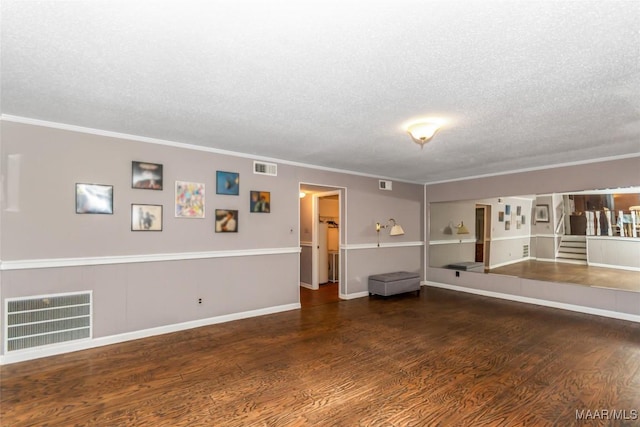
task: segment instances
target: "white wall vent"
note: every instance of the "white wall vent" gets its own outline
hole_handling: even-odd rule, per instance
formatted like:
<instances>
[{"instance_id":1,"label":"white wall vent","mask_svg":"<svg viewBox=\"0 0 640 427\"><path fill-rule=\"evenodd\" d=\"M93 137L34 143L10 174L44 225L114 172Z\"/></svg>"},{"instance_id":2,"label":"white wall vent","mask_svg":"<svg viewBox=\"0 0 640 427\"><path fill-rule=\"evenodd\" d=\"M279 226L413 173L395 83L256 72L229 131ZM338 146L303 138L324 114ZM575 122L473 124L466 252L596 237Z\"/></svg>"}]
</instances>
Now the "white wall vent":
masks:
<instances>
[{"instance_id":1,"label":"white wall vent","mask_svg":"<svg viewBox=\"0 0 640 427\"><path fill-rule=\"evenodd\" d=\"M528 258L529 256L529 246L530 245L526 244L524 245L523 246L523 258Z\"/></svg>"},{"instance_id":2,"label":"white wall vent","mask_svg":"<svg viewBox=\"0 0 640 427\"><path fill-rule=\"evenodd\" d=\"M33 297L9 298L5 299L5 351L8 352L55 344L92 337L92 292L88 292L45 295Z\"/></svg>"},{"instance_id":3,"label":"white wall vent","mask_svg":"<svg viewBox=\"0 0 640 427\"><path fill-rule=\"evenodd\" d=\"M254 174L266 175L273 176L277 176L277 165L272 163L268 163L264 162L254 161L253 164L253 168Z\"/></svg>"},{"instance_id":4,"label":"white wall vent","mask_svg":"<svg viewBox=\"0 0 640 427\"><path fill-rule=\"evenodd\" d=\"M392 181L388 180L379 180L379 189L382 190L386 190L391 191L392 189Z\"/></svg>"}]
</instances>

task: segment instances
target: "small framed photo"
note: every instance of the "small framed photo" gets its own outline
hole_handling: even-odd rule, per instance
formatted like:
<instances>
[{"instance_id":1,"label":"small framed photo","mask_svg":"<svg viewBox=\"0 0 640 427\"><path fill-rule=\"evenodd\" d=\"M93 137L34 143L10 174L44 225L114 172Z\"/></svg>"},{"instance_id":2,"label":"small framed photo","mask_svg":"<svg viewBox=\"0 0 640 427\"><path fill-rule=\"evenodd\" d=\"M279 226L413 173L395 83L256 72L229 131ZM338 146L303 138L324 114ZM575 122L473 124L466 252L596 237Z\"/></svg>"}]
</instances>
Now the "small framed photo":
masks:
<instances>
[{"instance_id":1,"label":"small framed photo","mask_svg":"<svg viewBox=\"0 0 640 427\"><path fill-rule=\"evenodd\" d=\"M238 210L220 209L215 209L215 232L217 233L238 232Z\"/></svg>"},{"instance_id":2,"label":"small framed photo","mask_svg":"<svg viewBox=\"0 0 640 427\"><path fill-rule=\"evenodd\" d=\"M76 214L113 214L113 185L108 185L92 184L76 183Z\"/></svg>"},{"instance_id":3,"label":"small framed photo","mask_svg":"<svg viewBox=\"0 0 640 427\"><path fill-rule=\"evenodd\" d=\"M509 220L507 221L505 221L505 230L510 230L511 226L511 221Z\"/></svg>"},{"instance_id":4,"label":"small framed photo","mask_svg":"<svg viewBox=\"0 0 640 427\"><path fill-rule=\"evenodd\" d=\"M163 221L163 205L131 204L131 231L162 231Z\"/></svg>"},{"instance_id":5,"label":"small framed photo","mask_svg":"<svg viewBox=\"0 0 640 427\"><path fill-rule=\"evenodd\" d=\"M521 206L517 206L516 210L516 214L517 216L521 216L522 210Z\"/></svg>"},{"instance_id":6,"label":"small framed photo","mask_svg":"<svg viewBox=\"0 0 640 427\"><path fill-rule=\"evenodd\" d=\"M505 205L505 215L510 216L511 214L511 206L509 205Z\"/></svg>"},{"instance_id":7,"label":"small framed photo","mask_svg":"<svg viewBox=\"0 0 640 427\"><path fill-rule=\"evenodd\" d=\"M232 172L216 171L216 193L224 195L239 195L239 173Z\"/></svg>"},{"instance_id":8,"label":"small framed photo","mask_svg":"<svg viewBox=\"0 0 640 427\"><path fill-rule=\"evenodd\" d=\"M536 204L534 213L535 217L534 217L536 222L549 222L549 205L545 204L543 205L537 205Z\"/></svg>"},{"instance_id":9,"label":"small framed photo","mask_svg":"<svg viewBox=\"0 0 640 427\"><path fill-rule=\"evenodd\" d=\"M504 211L499 211L498 214L498 221L500 222L504 222L504 213L505 215Z\"/></svg>"},{"instance_id":10,"label":"small framed photo","mask_svg":"<svg viewBox=\"0 0 640 427\"><path fill-rule=\"evenodd\" d=\"M250 191L250 212L255 213L270 213L270 192L258 191Z\"/></svg>"},{"instance_id":11,"label":"small framed photo","mask_svg":"<svg viewBox=\"0 0 640 427\"><path fill-rule=\"evenodd\" d=\"M179 218L205 218L205 184L203 183L186 182L182 181L176 181L175 198L175 216Z\"/></svg>"},{"instance_id":12,"label":"small framed photo","mask_svg":"<svg viewBox=\"0 0 640 427\"><path fill-rule=\"evenodd\" d=\"M134 161L132 163L132 188L140 189L163 190L163 165L159 164Z\"/></svg>"}]
</instances>

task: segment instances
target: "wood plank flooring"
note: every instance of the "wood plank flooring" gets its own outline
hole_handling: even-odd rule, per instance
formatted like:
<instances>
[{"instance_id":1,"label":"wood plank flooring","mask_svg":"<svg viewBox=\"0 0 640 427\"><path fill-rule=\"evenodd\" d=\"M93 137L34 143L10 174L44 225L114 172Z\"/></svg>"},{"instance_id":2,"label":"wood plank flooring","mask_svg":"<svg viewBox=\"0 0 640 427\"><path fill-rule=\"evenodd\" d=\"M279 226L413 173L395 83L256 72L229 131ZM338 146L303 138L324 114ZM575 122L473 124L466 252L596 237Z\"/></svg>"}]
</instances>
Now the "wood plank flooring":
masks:
<instances>
[{"instance_id":1,"label":"wood plank flooring","mask_svg":"<svg viewBox=\"0 0 640 427\"><path fill-rule=\"evenodd\" d=\"M502 274L538 280L578 284L595 287L602 287L640 292L640 272L617 269L562 263L546 262L530 260L492 269L488 272L498 274Z\"/></svg>"},{"instance_id":2,"label":"wood plank flooring","mask_svg":"<svg viewBox=\"0 0 640 427\"><path fill-rule=\"evenodd\" d=\"M4 426L457 426L541 426L638 425L631 412L640 410L640 324L425 287L418 298L414 293L383 298L362 298L210 326L53 357L0 367L0 424ZM624 410L627 420L576 420L576 411L601 411Z\"/></svg>"},{"instance_id":3,"label":"wood plank flooring","mask_svg":"<svg viewBox=\"0 0 640 427\"><path fill-rule=\"evenodd\" d=\"M306 308L329 303L336 303L340 301L338 288L340 284L336 283L329 283L320 285L318 290L312 290L304 287L300 287L300 302L302 308Z\"/></svg>"}]
</instances>

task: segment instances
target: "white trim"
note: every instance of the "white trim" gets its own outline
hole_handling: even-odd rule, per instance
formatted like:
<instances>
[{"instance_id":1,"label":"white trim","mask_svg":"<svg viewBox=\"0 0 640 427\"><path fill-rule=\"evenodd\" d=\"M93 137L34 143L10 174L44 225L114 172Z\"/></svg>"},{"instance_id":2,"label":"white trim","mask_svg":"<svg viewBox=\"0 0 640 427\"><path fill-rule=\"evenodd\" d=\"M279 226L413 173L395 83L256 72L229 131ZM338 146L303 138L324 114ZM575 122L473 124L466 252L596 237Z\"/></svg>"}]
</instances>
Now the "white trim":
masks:
<instances>
[{"instance_id":1,"label":"white trim","mask_svg":"<svg viewBox=\"0 0 640 427\"><path fill-rule=\"evenodd\" d=\"M636 315L594 308L564 303L544 300L533 298L509 294L505 294L496 292L464 287L436 282L426 281L426 286L428 286L484 296L537 305L566 310L600 316L640 323L640 315Z\"/></svg>"},{"instance_id":2,"label":"white trim","mask_svg":"<svg viewBox=\"0 0 640 427\"><path fill-rule=\"evenodd\" d=\"M205 326L228 322L253 317L293 310L302 308L300 303L289 304L253 310L191 321L115 335L70 343L69 345L56 345L55 347L17 351L6 354L0 358L0 365L14 363L71 352L93 348L144 338Z\"/></svg>"},{"instance_id":3,"label":"white trim","mask_svg":"<svg viewBox=\"0 0 640 427\"><path fill-rule=\"evenodd\" d=\"M532 259L532 257L524 257L522 258L508 261L489 266L489 269L497 268L509 265L518 263Z\"/></svg>"},{"instance_id":4,"label":"white trim","mask_svg":"<svg viewBox=\"0 0 640 427\"><path fill-rule=\"evenodd\" d=\"M340 248L342 250L350 250L373 249L386 248L409 247L413 247L424 246L424 242L420 241L413 241L411 242L383 243L381 242L379 246L375 243L353 244L345 245L341 245Z\"/></svg>"},{"instance_id":5,"label":"white trim","mask_svg":"<svg viewBox=\"0 0 640 427\"><path fill-rule=\"evenodd\" d=\"M561 193L558 194L562 195L587 195L610 194L614 193L617 194L631 194L640 192L640 187L636 186L629 187L614 188L602 189L597 189L576 191Z\"/></svg>"},{"instance_id":6,"label":"white trim","mask_svg":"<svg viewBox=\"0 0 640 427\"><path fill-rule=\"evenodd\" d=\"M617 241L636 242L640 242L640 238L636 237L631 237L609 236L599 236L593 235L595 236L582 236L585 237L587 241L590 240L612 240Z\"/></svg>"},{"instance_id":7,"label":"white trim","mask_svg":"<svg viewBox=\"0 0 640 427\"><path fill-rule=\"evenodd\" d=\"M423 201L422 206L421 213L423 220L423 234L422 238L423 242L429 242L430 234L430 205L428 209L427 196L427 186L423 184ZM426 277L427 271L429 251L428 247L425 247L425 250L422 251L422 264L421 269L422 277Z\"/></svg>"},{"instance_id":8,"label":"white trim","mask_svg":"<svg viewBox=\"0 0 640 427\"><path fill-rule=\"evenodd\" d=\"M490 240L491 242L500 241L512 240L525 239L531 239L532 236L530 235L525 235L521 236L513 236L503 237L491 238Z\"/></svg>"},{"instance_id":9,"label":"white trim","mask_svg":"<svg viewBox=\"0 0 640 427\"><path fill-rule=\"evenodd\" d=\"M28 269L68 267L119 264L153 262L174 261L200 259L219 258L249 256L274 255L300 253L301 247L286 247L282 248L248 249L216 251L174 253L156 254L92 257L43 259L0 261L0 271Z\"/></svg>"},{"instance_id":10,"label":"white trim","mask_svg":"<svg viewBox=\"0 0 640 427\"><path fill-rule=\"evenodd\" d=\"M414 181L393 177L389 177L365 173L298 162L257 155L238 152L199 145L122 133L67 124L47 121L12 115L2 114L0 119L4 121L58 129L113 138L124 139L147 143L218 154L269 162L284 164L297 167L301 167L318 170L374 178L392 180L406 183L423 185L423 182Z\"/></svg>"},{"instance_id":11,"label":"white trim","mask_svg":"<svg viewBox=\"0 0 640 427\"><path fill-rule=\"evenodd\" d=\"M455 240L451 239L441 240L435 240L429 241L429 245L439 245L450 244L471 243L476 243L477 240L474 238L472 239L459 239Z\"/></svg>"},{"instance_id":12,"label":"white trim","mask_svg":"<svg viewBox=\"0 0 640 427\"><path fill-rule=\"evenodd\" d=\"M427 182L423 183L426 185L433 185L447 183L493 177L521 173L544 170L560 168L571 166L576 166L596 163L610 161L626 159L631 158L640 157L640 153L632 153L623 155L611 156L600 158L577 161L534 167L513 170L495 173L485 174L437 181ZM562 194L575 194L572 192L567 193L559 193Z\"/></svg>"},{"instance_id":13,"label":"white trim","mask_svg":"<svg viewBox=\"0 0 640 427\"><path fill-rule=\"evenodd\" d=\"M272 162L318 170L382 179L394 180L400 182L423 185L431 185L499 176L520 173L596 163L640 157L640 153L636 153L570 162L507 171L494 173L427 182L412 181L395 177L382 176L360 172L327 167L250 154L218 149L210 147L141 136L79 126L5 114L0 114L0 120L4 121L58 129L102 136L116 138L193 150L208 152L237 157L263 161ZM572 193L560 193L564 194L574 194Z\"/></svg>"},{"instance_id":14,"label":"white trim","mask_svg":"<svg viewBox=\"0 0 640 427\"><path fill-rule=\"evenodd\" d=\"M304 282L300 281L300 286L311 290L314 290L311 284Z\"/></svg>"},{"instance_id":15,"label":"white trim","mask_svg":"<svg viewBox=\"0 0 640 427\"><path fill-rule=\"evenodd\" d=\"M301 241L300 244L301 247L312 247L313 245L314 244L310 241Z\"/></svg>"},{"instance_id":16,"label":"white trim","mask_svg":"<svg viewBox=\"0 0 640 427\"><path fill-rule=\"evenodd\" d=\"M367 291L362 291L364 292L359 292L351 294L340 294L339 296L341 299L348 300L360 298L369 296L369 292Z\"/></svg>"},{"instance_id":17,"label":"white trim","mask_svg":"<svg viewBox=\"0 0 640 427\"><path fill-rule=\"evenodd\" d=\"M548 238L552 238L561 237L561 235L549 234L537 234L535 235L530 236L533 237L537 237Z\"/></svg>"},{"instance_id":18,"label":"white trim","mask_svg":"<svg viewBox=\"0 0 640 427\"><path fill-rule=\"evenodd\" d=\"M588 265L590 266L607 268L632 271L640 272L640 267L625 266L608 264L602 263L593 263L589 262Z\"/></svg>"},{"instance_id":19,"label":"white trim","mask_svg":"<svg viewBox=\"0 0 640 427\"><path fill-rule=\"evenodd\" d=\"M562 258L558 258L554 261L557 263L561 263L578 265L582 265L586 266L589 265L587 259L580 260L576 259Z\"/></svg>"},{"instance_id":20,"label":"white trim","mask_svg":"<svg viewBox=\"0 0 640 427\"><path fill-rule=\"evenodd\" d=\"M552 262L554 263L558 261L556 259L538 258L532 257L535 261L548 262Z\"/></svg>"},{"instance_id":21,"label":"white trim","mask_svg":"<svg viewBox=\"0 0 640 427\"><path fill-rule=\"evenodd\" d=\"M339 236L340 246L346 245L348 237L348 226L347 222L348 214L348 187L332 184L299 181L298 186L300 192L303 186L308 186L323 187L328 190L322 193L335 192L339 197L339 213L340 223ZM348 292L348 259L346 250L343 255L341 252L339 258L339 294L344 286L344 292ZM312 208L312 252L316 245L313 242L316 234L313 228L317 226L315 219L317 212L314 213ZM298 202L298 222L300 230L300 205ZM312 277L313 275L313 265L315 257L312 253ZM298 264L298 270L300 270L300 261ZM344 197L342 196L341 191L344 191Z\"/></svg>"}]
</instances>

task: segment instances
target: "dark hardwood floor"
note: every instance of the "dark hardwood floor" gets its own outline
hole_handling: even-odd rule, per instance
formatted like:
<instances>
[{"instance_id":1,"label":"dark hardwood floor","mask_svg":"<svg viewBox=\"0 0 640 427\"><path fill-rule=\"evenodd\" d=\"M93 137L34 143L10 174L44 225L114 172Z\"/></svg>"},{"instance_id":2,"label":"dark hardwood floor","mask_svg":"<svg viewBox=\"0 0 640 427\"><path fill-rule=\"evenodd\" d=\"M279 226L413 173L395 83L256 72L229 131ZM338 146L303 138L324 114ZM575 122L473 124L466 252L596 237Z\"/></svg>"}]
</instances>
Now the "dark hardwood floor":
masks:
<instances>
[{"instance_id":1,"label":"dark hardwood floor","mask_svg":"<svg viewBox=\"0 0 640 427\"><path fill-rule=\"evenodd\" d=\"M53 357L0 367L0 418L2 426L456 426L539 426L638 425L631 412L640 410L640 324L432 288L424 288L418 298L414 293L383 298L362 298L210 326ZM583 414L606 410L626 411L623 419L576 420L576 411Z\"/></svg>"},{"instance_id":2,"label":"dark hardwood floor","mask_svg":"<svg viewBox=\"0 0 640 427\"><path fill-rule=\"evenodd\" d=\"M304 287L300 287L300 302L302 308L306 308L329 303L336 303L340 301L339 294L339 285L336 281L335 283L329 283L320 285L318 290L312 290Z\"/></svg>"}]
</instances>

